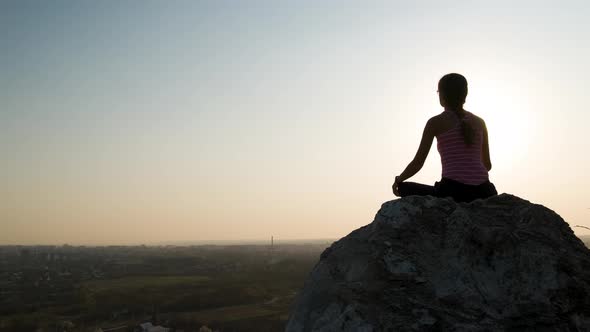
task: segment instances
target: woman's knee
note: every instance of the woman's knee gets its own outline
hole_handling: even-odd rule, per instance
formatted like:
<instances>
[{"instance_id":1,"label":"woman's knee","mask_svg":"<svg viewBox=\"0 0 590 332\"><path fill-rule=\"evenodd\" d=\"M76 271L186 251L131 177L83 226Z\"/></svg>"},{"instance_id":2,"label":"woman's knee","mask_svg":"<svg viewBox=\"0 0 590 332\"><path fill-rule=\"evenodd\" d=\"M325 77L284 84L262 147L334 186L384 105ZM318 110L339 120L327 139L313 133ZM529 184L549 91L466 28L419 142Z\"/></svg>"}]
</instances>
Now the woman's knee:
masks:
<instances>
[{"instance_id":1,"label":"woman's knee","mask_svg":"<svg viewBox=\"0 0 590 332\"><path fill-rule=\"evenodd\" d=\"M398 185L399 192L402 197L413 195L418 195L422 196L429 195L434 195L434 187L432 186L411 182L403 182Z\"/></svg>"}]
</instances>

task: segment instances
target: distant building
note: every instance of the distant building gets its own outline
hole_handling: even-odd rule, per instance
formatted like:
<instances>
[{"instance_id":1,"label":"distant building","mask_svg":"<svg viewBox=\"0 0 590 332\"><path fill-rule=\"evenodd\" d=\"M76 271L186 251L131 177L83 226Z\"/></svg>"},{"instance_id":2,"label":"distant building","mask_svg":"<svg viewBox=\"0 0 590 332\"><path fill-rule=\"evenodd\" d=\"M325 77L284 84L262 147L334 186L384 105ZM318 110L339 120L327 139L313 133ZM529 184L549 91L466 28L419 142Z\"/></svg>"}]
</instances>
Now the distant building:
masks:
<instances>
[{"instance_id":1,"label":"distant building","mask_svg":"<svg viewBox=\"0 0 590 332\"><path fill-rule=\"evenodd\" d=\"M155 326L150 322L146 322L139 325L139 332L170 332L171 329L160 326Z\"/></svg>"},{"instance_id":2,"label":"distant building","mask_svg":"<svg viewBox=\"0 0 590 332\"><path fill-rule=\"evenodd\" d=\"M99 328L94 331L96 332L123 332L127 331L127 327L126 325L122 325L120 326L105 328Z\"/></svg>"},{"instance_id":3,"label":"distant building","mask_svg":"<svg viewBox=\"0 0 590 332\"><path fill-rule=\"evenodd\" d=\"M146 332L169 332L170 330L171 329L160 326L155 326L153 327Z\"/></svg>"},{"instance_id":4,"label":"distant building","mask_svg":"<svg viewBox=\"0 0 590 332\"><path fill-rule=\"evenodd\" d=\"M150 322L146 322L139 325L140 329L139 331L142 332L147 332L148 330L149 329L153 327L152 323Z\"/></svg>"}]
</instances>

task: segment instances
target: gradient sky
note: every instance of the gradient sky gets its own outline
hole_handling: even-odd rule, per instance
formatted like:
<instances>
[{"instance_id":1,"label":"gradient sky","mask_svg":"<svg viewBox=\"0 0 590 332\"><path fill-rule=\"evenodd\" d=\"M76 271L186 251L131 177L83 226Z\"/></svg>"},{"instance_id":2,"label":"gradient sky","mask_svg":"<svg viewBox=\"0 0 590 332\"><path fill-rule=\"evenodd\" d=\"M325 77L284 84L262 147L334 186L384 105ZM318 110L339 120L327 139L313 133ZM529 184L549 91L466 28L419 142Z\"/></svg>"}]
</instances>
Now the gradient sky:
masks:
<instances>
[{"instance_id":1,"label":"gradient sky","mask_svg":"<svg viewBox=\"0 0 590 332\"><path fill-rule=\"evenodd\" d=\"M590 79L590 3L584 1L278 1L0 1L0 244L111 244L206 240L325 238L338 238L371 221L382 203L392 199L391 184L415 154L425 121L441 111L435 87L440 76L455 71L467 77L470 90L465 108L483 117L488 124L493 168L489 176L500 192L508 192L551 208L572 225L590 226L590 160L587 135L590 118L587 102ZM432 183L440 178L440 160L434 144L425 166L412 180ZM573 228L579 234L589 234L582 228Z\"/></svg>"}]
</instances>

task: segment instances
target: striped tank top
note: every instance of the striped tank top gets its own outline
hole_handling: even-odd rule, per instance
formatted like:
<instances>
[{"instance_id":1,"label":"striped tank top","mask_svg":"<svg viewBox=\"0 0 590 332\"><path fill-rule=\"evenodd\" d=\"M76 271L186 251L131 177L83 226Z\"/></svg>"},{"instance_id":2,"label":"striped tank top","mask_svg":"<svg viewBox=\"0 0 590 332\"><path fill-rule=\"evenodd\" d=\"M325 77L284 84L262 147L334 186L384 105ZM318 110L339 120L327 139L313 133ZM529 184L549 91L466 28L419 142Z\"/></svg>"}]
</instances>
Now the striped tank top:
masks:
<instances>
[{"instance_id":1,"label":"striped tank top","mask_svg":"<svg viewBox=\"0 0 590 332\"><path fill-rule=\"evenodd\" d=\"M464 141L461 131L461 126L460 122L453 128L441 134L437 135L437 148L441 157L442 171L442 177L451 179L469 185L478 185L488 181L488 172L483 164L482 157L483 132L481 127L475 125L473 114L469 112L465 111L465 117L463 121L471 122L472 127L476 130L472 145L468 146Z\"/></svg>"}]
</instances>

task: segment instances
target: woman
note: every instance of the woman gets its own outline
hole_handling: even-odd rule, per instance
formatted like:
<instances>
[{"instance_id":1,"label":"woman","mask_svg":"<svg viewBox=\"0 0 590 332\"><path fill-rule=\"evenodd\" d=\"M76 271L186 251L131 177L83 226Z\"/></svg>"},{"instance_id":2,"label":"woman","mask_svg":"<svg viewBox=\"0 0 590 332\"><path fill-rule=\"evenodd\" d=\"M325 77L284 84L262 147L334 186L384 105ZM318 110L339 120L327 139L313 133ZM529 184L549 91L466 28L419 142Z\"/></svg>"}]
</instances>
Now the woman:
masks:
<instances>
[{"instance_id":1,"label":"woman","mask_svg":"<svg viewBox=\"0 0 590 332\"><path fill-rule=\"evenodd\" d=\"M395 181L392 187L394 195L403 197L411 195L430 195L440 197L450 197L459 202L469 202L475 199L488 197L498 194L495 188L488 178L488 172L492 167L489 150L487 129L484 120L469 112L463 108L468 90L466 78L459 74L451 73L442 77L438 84L439 102L445 108L442 113L431 118L426 124L418 150L414 158L400 175L395 177ZM416 174L422 167L431 147L434 137L437 137L437 147L441 157L442 169L442 179L433 186L404 181Z\"/></svg>"}]
</instances>

